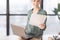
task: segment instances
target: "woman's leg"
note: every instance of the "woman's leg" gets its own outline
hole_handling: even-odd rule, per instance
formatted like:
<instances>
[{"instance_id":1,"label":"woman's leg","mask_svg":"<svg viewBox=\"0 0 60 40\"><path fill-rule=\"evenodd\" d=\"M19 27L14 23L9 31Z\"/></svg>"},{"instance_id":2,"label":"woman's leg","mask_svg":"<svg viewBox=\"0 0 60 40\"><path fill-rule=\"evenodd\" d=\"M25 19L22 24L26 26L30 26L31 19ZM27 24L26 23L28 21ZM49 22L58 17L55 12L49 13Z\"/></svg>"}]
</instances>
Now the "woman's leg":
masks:
<instances>
[{"instance_id":1,"label":"woman's leg","mask_svg":"<svg viewBox=\"0 0 60 40\"><path fill-rule=\"evenodd\" d=\"M33 38L30 40L42 40L42 38Z\"/></svg>"},{"instance_id":2,"label":"woman's leg","mask_svg":"<svg viewBox=\"0 0 60 40\"><path fill-rule=\"evenodd\" d=\"M25 36L21 36L21 40L29 40L33 38L32 36L27 35Z\"/></svg>"}]
</instances>

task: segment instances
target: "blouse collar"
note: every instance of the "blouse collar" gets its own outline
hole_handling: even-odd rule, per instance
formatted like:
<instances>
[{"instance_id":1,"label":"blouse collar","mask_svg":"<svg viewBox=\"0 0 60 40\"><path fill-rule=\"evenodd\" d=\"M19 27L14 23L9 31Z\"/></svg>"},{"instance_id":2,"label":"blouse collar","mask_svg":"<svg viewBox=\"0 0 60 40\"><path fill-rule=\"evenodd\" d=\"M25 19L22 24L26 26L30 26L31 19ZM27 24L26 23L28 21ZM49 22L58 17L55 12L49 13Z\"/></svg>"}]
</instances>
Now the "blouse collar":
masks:
<instances>
[{"instance_id":1,"label":"blouse collar","mask_svg":"<svg viewBox=\"0 0 60 40\"><path fill-rule=\"evenodd\" d=\"M38 12L37 13L39 13L39 11L41 11L43 9L39 8ZM33 8L31 9L31 12L33 11ZM32 13L31 14L32 14Z\"/></svg>"}]
</instances>

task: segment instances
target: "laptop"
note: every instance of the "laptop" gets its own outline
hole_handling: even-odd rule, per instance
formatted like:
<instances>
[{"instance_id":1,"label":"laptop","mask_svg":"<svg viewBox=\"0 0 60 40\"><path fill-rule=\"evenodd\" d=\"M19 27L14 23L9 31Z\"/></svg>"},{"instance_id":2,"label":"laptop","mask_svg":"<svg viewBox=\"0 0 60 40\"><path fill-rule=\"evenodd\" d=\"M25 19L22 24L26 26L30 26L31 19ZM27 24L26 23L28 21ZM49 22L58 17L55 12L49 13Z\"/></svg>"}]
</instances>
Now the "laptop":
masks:
<instances>
[{"instance_id":1,"label":"laptop","mask_svg":"<svg viewBox=\"0 0 60 40\"><path fill-rule=\"evenodd\" d=\"M14 25L11 25L13 33L14 34L21 37L21 36L25 36L25 32L23 31L26 30L22 27Z\"/></svg>"}]
</instances>

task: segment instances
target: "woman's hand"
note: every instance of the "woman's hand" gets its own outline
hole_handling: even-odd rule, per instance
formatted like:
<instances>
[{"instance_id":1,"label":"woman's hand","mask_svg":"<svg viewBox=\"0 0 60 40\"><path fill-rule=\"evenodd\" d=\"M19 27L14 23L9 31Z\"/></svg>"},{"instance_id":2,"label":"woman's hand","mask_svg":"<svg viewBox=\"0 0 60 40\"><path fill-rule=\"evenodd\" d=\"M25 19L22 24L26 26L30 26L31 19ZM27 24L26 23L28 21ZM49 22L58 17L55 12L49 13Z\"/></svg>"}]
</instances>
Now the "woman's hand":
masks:
<instances>
[{"instance_id":1,"label":"woman's hand","mask_svg":"<svg viewBox=\"0 0 60 40\"><path fill-rule=\"evenodd\" d=\"M45 28L45 24L40 24L39 27L40 29L44 29Z\"/></svg>"}]
</instances>

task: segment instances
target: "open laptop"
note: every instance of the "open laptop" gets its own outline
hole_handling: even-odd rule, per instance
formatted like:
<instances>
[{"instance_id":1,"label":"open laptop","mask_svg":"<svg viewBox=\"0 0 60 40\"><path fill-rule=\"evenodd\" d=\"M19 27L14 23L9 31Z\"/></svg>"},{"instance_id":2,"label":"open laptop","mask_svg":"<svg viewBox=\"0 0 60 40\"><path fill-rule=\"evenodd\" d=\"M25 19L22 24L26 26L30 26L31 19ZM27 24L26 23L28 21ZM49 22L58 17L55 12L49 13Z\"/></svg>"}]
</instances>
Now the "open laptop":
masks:
<instances>
[{"instance_id":1,"label":"open laptop","mask_svg":"<svg viewBox=\"0 0 60 40\"><path fill-rule=\"evenodd\" d=\"M13 33L16 35L21 36L19 37L24 36L25 36L24 28L19 26L13 25L11 25Z\"/></svg>"}]
</instances>

